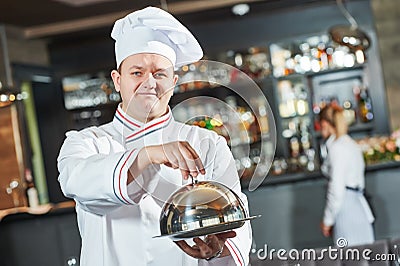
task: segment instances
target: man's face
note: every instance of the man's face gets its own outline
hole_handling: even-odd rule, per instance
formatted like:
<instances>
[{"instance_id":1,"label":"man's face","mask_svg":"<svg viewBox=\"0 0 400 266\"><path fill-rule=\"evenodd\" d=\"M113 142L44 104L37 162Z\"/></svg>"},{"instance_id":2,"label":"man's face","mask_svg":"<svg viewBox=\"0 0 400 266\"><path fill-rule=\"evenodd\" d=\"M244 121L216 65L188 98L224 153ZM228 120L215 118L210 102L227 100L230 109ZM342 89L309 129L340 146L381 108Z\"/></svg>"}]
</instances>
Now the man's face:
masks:
<instances>
[{"instance_id":1,"label":"man's face","mask_svg":"<svg viewBox=\"0 0 400 266\"><path fill-rule=\"evenodd\" d=\"M146 122L166 114L168 104L173 92L174 87L177 81L177 77L174 72L172 63L165 57L157 54L143 53L129 56L123 62L120 68L120 72L113 70L111 74L115 87L116 91L120 92L122 100L122 109L131 116L139 121Z\"/></svg>"},{"instance_id":2,"label":"man's face","mask_svg":"<svg viewBox=\"0 0 400 266\"><path fill-rule=\"evenodd\" d=\"M321 133L322 137L326 139L333 133L334 133L333 130L334 130L330 123L325 120L321 120L320 122L321 126Z\"/></svg>"}]
</instances>

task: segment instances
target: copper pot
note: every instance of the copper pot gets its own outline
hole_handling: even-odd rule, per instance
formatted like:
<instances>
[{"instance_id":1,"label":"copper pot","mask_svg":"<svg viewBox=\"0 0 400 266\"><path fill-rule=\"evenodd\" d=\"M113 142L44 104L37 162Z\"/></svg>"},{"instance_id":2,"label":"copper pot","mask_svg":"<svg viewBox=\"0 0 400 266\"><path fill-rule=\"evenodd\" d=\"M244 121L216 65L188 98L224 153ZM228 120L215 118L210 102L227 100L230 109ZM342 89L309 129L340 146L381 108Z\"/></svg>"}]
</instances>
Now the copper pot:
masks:
<instances>
[{"instance_id":1,"label":"copper pot","mask_svg":"<svg viewBox=\"0 0 400 266\"><path fill-rule=\"evenodd\" d=\"M333 41L341 45L347 46L353 51L359 50L364 51L368 49L371 43L370 39L365 32L361 31L358 27L339 25L340 26L335 26L330 29L329 33Z\"/></svg>"},{"instance_id":2,"label":"copper pot","mask_svg":"<svg viewBox=\"0 0 400 266\"><path fill-rule=\"evenodd\" d=\"M337 5L341 12L348 21L351 24L347 26L343 25L334 26L329 29L329 33L333 41L341 45L347 46L353 51L359 50L364 51L370 47L371 41L367 34L361 30L360 30L356 21L354 18L345 7L342 0L336 0Z\"/></svg>"}]
</instances>

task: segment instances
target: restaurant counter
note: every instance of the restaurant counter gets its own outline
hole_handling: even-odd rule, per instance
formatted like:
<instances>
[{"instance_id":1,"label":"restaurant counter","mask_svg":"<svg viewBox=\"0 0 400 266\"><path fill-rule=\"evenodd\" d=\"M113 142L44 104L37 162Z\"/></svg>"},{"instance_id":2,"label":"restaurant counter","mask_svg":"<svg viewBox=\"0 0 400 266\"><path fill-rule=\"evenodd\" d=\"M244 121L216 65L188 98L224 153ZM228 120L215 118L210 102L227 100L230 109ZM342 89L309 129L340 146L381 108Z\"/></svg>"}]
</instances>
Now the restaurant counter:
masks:
<instances>
[{"instance_id":1,"label":"restaurant counter","mask_svg":"<svg viewBox=\"0 0 400 266\"><path fill-rule=\"evenodd\" d=\"M56 204L49 204L43 205L38 208L33 208L23 207L5 210L0 210L0 265L5 266L14 266L33 265L52 266L79 265L79 258L81 241L76 221L76 215L74 206L74 202L69 201Z\"/></svg>"},{"instance_id":2,"label":"restaurant counter","mask_svg":"<svg viewBox=\"0 0 400 266\"><path fill-rule=\"evenodd\" d=\"M262 215L252 222L255 249L260 248L267 244L271 248L310 248L327 246L332 244L332 239L323 237L320 231L320 223L322 219L328 181L319 171L311 173L300 173L277 176L267 176L256 190L252 191L248 189L249 182L242 182L243 191L248 197L251 215ZM366 195L375 215L375 221L374 226L376 239L400 237L400 212L397 211L400 200L400 162L393 161L367 166L366 171Z\"/></svg>"},{"instance_id":3,"label":"restaurant counter","mask_svg":"<svg viewBox=\"0 0 400 266\"><path fill-rule=\"evenodd\" d=\"M251 215L262 215L252 222L254 241L253 250L262 249L266 243L269 248L298 248L321 247L331 245L331 239L323 237L319 228L324 206L327 181L319 171L310 173L299 173L265 178L261 186L254 191L247 190L248 183L243 182L243 191L248 197ZM39 209L33 210L26 207L0 211L0 265L8 266L31 265L55 266L74 265L79 265L79 257L81 241L76 221L76 215L73 202L69 201L64 203L44 205ZM376 239L400 237L400 214L398 210L400 179L399 173L400 162L388 162L377 165L368 166L366 170L366 187L376 218L375 226Z\"/></svg>"}]
</instances>

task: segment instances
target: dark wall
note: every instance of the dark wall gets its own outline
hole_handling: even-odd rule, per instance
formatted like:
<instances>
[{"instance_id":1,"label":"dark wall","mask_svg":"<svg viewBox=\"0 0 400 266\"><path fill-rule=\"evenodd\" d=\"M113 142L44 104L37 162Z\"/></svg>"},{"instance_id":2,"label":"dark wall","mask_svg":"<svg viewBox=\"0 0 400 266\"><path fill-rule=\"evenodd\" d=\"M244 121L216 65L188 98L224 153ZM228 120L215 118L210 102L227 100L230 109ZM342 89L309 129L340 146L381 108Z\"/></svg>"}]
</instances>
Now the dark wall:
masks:
<instances>
[{"instance_id":1,"label":"dark wall","mask_svg":"<svg viewBox=\"0 0 400 266\"><path fill-rule=\"evenodd\" d=\"M26 266L30 265L53 266L79 265L80 249L81 241L76 221L76 215L73 208L66 210L51 211L51 213L37 216L23 213L21 214L13 214L5 217L0 223L0 233L1 237L0 246L0 265L5 266ZM73 264L74 260L77 264Z\"/></svg>"},{"instance_id":2,"label":"dark wall","mask_svg":"<svg viewBox=\"0 0 400 266\"><path fill-rule=\"evenodd\" d=\"M299 6L300 1L292 1L290 8L285 8L268 10L260 4L255 6L258 10L253 10L247 15L242 17L232 16L224 10L210 11L177 16L193 33L199 41L206 54L233 49L247 48L255 45L266 46L273 42L288 40L321 33L326 33L331 26L339 24L349 24L333 1L320 1L314 4ZM51 63L57 73L65 71L78 71L82 68L114 67L114 47L112 38L110 37L111 27L88 32L86 31L57 37L52 40L49 47ZM369 0L346 1L348 10L355 18L363 30L375 32L372 12ZM369 53L375 53L375 49L371 49ZM264 6L269 7L266 2Z\"/></svg>"},{"instance_id":3,"label":"dark wall","mask_svg":"<svg viewBox=\"0 0 400 266\"><path fill-rule=\"evenodd\" d=\"M109 35L109 30L104 29L97 32L97 34L92 33L88 34L80 33L75 36L64 36L53 40L49 45L49 49L51 65L56 78L61 78L66 75L70 75L101 70L112 70L115 64L114 53L114 46L113 41Z\"/></svg>"},{"instance_id":4,"label":"dark wall","mask_svg":"<svg viewBox=\"0 0 400 266\"><path fill-rule=\"evenodd\" d=\"M30 81L31 83L40 138L49 198L50 202L55 203L67 200L63 195L57 180L58 175L57 164L57 159L58 153L64 138L64 134L67 129L66 121L67 117L63 108L63 96L60 87L54 82L53 73L51 69L39 66L17 64L13 66L13 72L14 78L17 82L26 81Z\"/></svg>"},{"instance_id":5,"label":"dark wall","mask_svg":"<svg viewBox=\"0 0 400 266\"><path fill-rule=\"evenodd\" d=\"M32 89L35 102L35 107L37 115L37 120L42 147L44 164L46 172L46 177L49 197L49 201L54 203L56 202L65 201L66 199L62 194L57 178L58 177L57 162L58 153L64 138L64 133L66 130L65 115L59 107L63 102L62 96L60 90L55 90L53 83L32 82Z\"/></svg>"},{"instance_id":6,"label":"dark wall","mask_svg":"<svg viewBox=\"0 0 400 266\"><path fill-rule=\"evenodd\" d=\"M255 15L228 19L221 18L218 22L189 25L190 30L193 32L207 52L215 49L219 50L228 47L236 48L238 47L245 48L254 45L267 45L272 42L287 40L320 33L327 33L327 30L334 25L341 24L349 24L333 1L318 4L302 6L293 4L291 8L282 9L263 13L259 12ZM357 1L346 1L346 6L351 14L353 15L362 29L370 30L374 30L374 23L369 0L359 0Z\"/></svg>"},{"instance_id":7,"label":"dark wall","mask_svg":"<svg viewBox=\"0 0 400 266\"><path fill-rule=\"evenodd\" d=\"M204 49L206 55L231 49L241 49L253 46L267 46L274 42L279 42L302 38L308 36L327 33L329 28L335 25L342 24L349 25L348 21L343 16L334 2L323 1L319 4L300 6L293 4L292 8L278 9L271 11L263 9L259 4L259 10L243 17L234 17L220 11L222 16L213 15L211 21L201 20L201 16L206 17L206 13L201 13L194 15L183 15L178 17L195 35ZM111 27L90 32L84 32L74 35L63 36L53 40L49 47L51 63L57 78L67 74L99 70L111 70L114 66L114 45L110 35ZM346 1L349 12L354 16L362 30L366 31L371 38L372 44L366 54L369 64L365 71L371 91L376 117L388 117L385 89L378 45L370 2L366 0ZM377 133L387 133L389 129L388 119L376 119Z\"/></svg>"}]
</instances>

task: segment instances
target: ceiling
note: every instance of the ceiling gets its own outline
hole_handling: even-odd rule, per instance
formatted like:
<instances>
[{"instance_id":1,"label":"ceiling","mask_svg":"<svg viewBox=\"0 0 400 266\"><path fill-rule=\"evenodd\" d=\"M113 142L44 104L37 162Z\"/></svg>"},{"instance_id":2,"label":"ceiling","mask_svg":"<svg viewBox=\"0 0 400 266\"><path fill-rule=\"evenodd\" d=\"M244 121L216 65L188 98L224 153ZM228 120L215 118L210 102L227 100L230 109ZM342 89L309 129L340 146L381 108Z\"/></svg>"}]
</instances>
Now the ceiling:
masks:
<instances>
[{"instance_id":1,"label":"ceiling","mask_svg":"<svg viewBox=\"0 0 400 266\"><path fill-rule=\"evenodd\" d=\"M186 23L191 23L209 21L234 16L231 12L231 8L234 4L243 3L248 3L250 6L250 15L262 12L272 12L278 9L287 8L300 7L311 4L326 4L335 0L197 0L193 1L177 0L147 0L143 1L139 0L36 0L32 1L28 0L23 1L19 0L0 0L0 9L2 13L0 17L0 24L12 25L23 29L26 38L39 38L86 30L94 30L99 28L110 27L116 19L122 17L130 12L144 7L149 5L158 6L167 3L168 10ZM64 3L64 1L68 1L76 3L88 2L88 5L81 5L77 6Z\"/></svg>"},{"instance_id":2,"label":"ceiling","mask_svg":"<svg viewBox=\"0 0 400 266\"><path fill-rule=\"evenodd\" d=\"M53 23L62 21L66 21L88 17L96 16L119 11L137 9L147 5L155 5L159 4L159 1L151 0L144 1L132 0L119 0L107 2L101 2L97 4L90 4L82 6L75 6L52 0L23 0L2 0L0 3L0 9L3 11L0 18L0 22L7 24L11 24L16 26L27 27Z\"/></svg>"}]
</instances>

